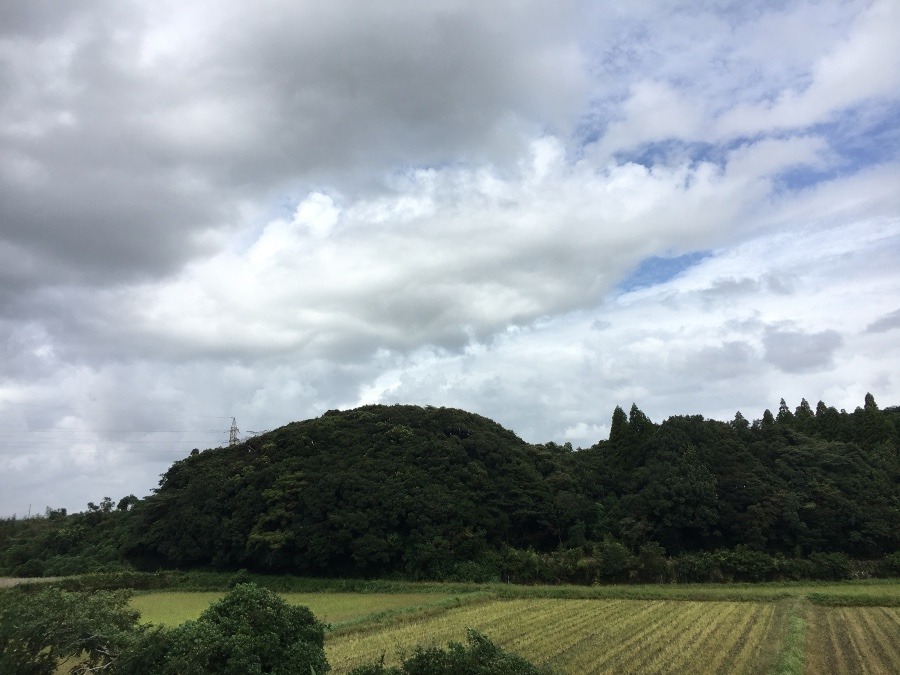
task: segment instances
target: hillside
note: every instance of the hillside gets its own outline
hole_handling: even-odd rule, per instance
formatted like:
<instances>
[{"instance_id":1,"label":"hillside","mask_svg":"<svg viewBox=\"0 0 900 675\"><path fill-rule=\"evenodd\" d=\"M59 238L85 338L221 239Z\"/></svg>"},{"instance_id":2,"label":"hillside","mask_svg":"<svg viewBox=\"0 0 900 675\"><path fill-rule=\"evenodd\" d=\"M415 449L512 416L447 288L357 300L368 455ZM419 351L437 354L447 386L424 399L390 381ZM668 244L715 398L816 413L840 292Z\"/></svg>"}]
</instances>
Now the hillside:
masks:
<instances>
[{"instance_id":1,"label":"hillside","mask_svg":"<svg viewBox=\"0 0 900 675\"><path fill-rule=\"evenodd\" d=\"M80 514L48 513L47 518L4 522L0 526L0 570L7 574L49 574L132 565L142 569L209 567L324 576L404 576L410 578L625 578L664 553L695 565L685 573L703 579L755 559L764 578L806 573L790 561L830 555L840 566L849 558L875 560L897 552L900 547L898 408L880 409L869 396L863 407L850 414L819 404L814 412L804 401L793 413L784 405L751 424L738 413L732 422L708 421L699 416L674 417L655 425L637 408L614 411L610 438L582 451L555 444L531 445L487 418L455 409L411 406L368 406L291 424L231 447L196 451L171 465L152 496L122 499L115 509L108 499Z\"/></svg>"},{"instance_id":2,"label":"hillside","mask_svg":"<svg viewBox=\"0 0 900 675\"><path fill-rule=\"evenodd\" d=\"M207 564L323 574L379 574L397 570L428 576L445 575L456 561L475 558L487 548L504 544L545 548L558 542L558 532L540 518L552 509L552 492L548 478L558 464L545 448L529 445L491 420L458 410L399 406L371 406L349 411L328 413L320 418L294 423L239 445L202 452L175 463L164 476L157 492L142 502L136 513L145 534L131 556L158 556L166 564L184 566Z\"/></svg>"}]
</instances>

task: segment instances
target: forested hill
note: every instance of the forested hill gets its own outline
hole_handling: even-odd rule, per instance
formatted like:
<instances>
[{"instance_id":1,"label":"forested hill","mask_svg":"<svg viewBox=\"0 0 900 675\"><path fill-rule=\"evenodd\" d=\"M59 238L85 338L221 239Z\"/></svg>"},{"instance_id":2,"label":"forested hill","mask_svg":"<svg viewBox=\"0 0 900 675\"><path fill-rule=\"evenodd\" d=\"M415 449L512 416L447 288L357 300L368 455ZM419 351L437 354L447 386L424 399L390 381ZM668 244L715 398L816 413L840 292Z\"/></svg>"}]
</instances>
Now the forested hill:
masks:
<instances>
[{"instance_id":1,"label":"forested hill","mask_svg":"<svg viewBox=\"0 0 900 675\"><path fill-rule=\"evenodd\" d=\"M172 465L153 494L143 499L124 498L115 509L109 499L81 514L50 513L38 522L6 520L0 527L0 569L7 574L72 572L75 568L129 563L140 567L212 567L334 576L402 575L415 578L478 578L555 576L552 570L525 569L545 552L593 561L600 575L613 578L642 556L666 555L705 564L723 552L766 555L773 560L794 560L830 554L857 559L880 559L900 549L900 408L880 410L870 395L852 414L819 404L815 411L804 401L792 412L783 402L777 414L750 423L738 413L732 422L708 421L699 416L673 417L656 425L634 405L628 414L618 408L613 413L610 438L586 449L528 443L489 419L456 409L410 406L368 406L291 424L232 447L198 451Z\"/></svg>"}]
</instances>

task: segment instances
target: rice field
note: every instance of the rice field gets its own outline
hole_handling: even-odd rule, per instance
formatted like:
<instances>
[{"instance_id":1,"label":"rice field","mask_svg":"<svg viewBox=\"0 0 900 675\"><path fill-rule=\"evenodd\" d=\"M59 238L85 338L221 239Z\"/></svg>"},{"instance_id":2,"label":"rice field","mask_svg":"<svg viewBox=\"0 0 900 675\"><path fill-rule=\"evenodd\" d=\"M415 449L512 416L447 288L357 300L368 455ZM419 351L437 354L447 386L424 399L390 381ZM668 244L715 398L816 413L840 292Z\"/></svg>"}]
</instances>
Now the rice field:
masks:
<instances>
[{"instance_id":1,"label":"rice field","mask_svg":"<svg viewBox=\"0 0 900 675\"><path fill-rule=\"evenodd\" d=\"M560 672L573 674L616 673L758 673L768 671L777 654L781 622L774 603L538 599L534 600L501 600L486 604L451 609L440 616L368 633L334 636L326 641L326 652L334 673L340 674L385 655L385 664L395 664L416 645L441 645L451 640L464 641L466 627L479 630L501 647Z\"/></svg>"},{"instance_id":2,"label":"rice field","mask_svg":"<svg viewBox=\"0 0 900 675\"><path fill-rule=\"evenodd\" d=\"M806 673L812 675L823 673L890 675L900 673L900 607L809 607L806 612L807 629L805 651L807 656Z\"/></svg>"},{"instance_id":3,"label":"rice field","mask_svg":"<svg viewBox=\"0 0 900 675\"><path fill-rule=\"evenodd\" d=\"M505 587L500 594L485 588L478 594L453 586L399 589L406 592L312 592L280 594L291 604L304 604L332 627L326 638L326 653L335 675L384 656L386 665L396 664L418 646L445 646L448 641L464 642L468 627L484 633L499 646L562 674L629 673L715 673L900 674L900 611L897 580L876 582L835 584L732 586L698 588L657 586L644 597L617 597L615 588L580 589L597 596L569 597L573 590L561 587ZM225 592L151 592L134 596L131 604L141 612L143 622L172 626L196 617ZM621 592L644 593L640 588L630 587ZM686 599L702 591L707 599Z\"/></svg>"}]
</instances>

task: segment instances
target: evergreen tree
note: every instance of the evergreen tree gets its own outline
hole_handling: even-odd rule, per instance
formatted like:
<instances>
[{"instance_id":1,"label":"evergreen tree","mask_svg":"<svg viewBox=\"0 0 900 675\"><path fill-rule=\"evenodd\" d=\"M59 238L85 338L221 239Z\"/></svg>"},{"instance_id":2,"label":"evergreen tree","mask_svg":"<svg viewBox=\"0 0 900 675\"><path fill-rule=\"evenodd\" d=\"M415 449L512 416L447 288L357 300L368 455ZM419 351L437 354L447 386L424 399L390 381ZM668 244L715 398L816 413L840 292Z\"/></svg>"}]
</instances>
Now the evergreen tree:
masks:
<instances>
[{"instance_id":1,"label":"evergreen tree","mask_svg":"<svg viewBox=\"0 0 900 675\"><path fill-rule=\"evenodd\" d=\"M781 426L792 427L795 420L794 416L789 409L784 398L781 398L779 406L779 411L776 418L777 423Z\"/></svg>"},{"instance_id":2,"label":"evergreen tree","mask_svg":"<svg viewBox=\"0 0 900 675\"><path fill-rule=\"evenodd\" d=\"M796 409L795 414L796 426L805 433L814 433L816 426L816 417L806 399L802 397L800 405Z\"/></svg>"},{"instance_id":3,"label":"evergreen tree","mask_svg":"<svg viewBox=\"0 0 900 675\"><path fill-rule=\"evenodd\" d=\"M612 416L611 427L609 438L610 441L614 443L624 440L628 431L628 419L624 411L620 406L616 406Z\"/></svg>"},{"instance_id":4,"label":"evergreen tree","mask_svg":"<svg viewBox=\"0 0 900 675\"><path fill-rule=\"evenodd\" d=\"M653 431L655 427L650 419L633 403L630 410L628 421L628 428L631 436L638 439L643 438Z\"/></svg>"}]
</instances>

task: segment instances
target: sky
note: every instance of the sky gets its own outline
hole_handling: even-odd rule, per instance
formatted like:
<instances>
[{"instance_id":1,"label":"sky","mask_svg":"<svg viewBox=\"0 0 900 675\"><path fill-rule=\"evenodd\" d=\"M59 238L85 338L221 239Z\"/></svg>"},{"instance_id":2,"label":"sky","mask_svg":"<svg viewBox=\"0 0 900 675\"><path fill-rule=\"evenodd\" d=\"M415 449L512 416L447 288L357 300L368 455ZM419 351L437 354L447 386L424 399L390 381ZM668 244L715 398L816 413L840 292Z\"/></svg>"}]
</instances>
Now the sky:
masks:
<instances>
[{"instance_id":1,"label":"sky","mask_svg":"<svg viewBox=\"0 0 900 675\"><path fill-rule=\"evenodd\" d=\"M304 1L8 0L0 9L0 516L40 514L48 507L82 511L89 501L149 494L169 465L192 450L226 445L233 417L243 437L335 410L376 403L454 406L492 418L526 440L587 447L608 436L612 410L635 403L654 421L685 413L726 420L808 400L853 410L870 391L880 406L900 404L900 7L896 0L482 1L456 0Z\"/></svg>"}]
</instances>

